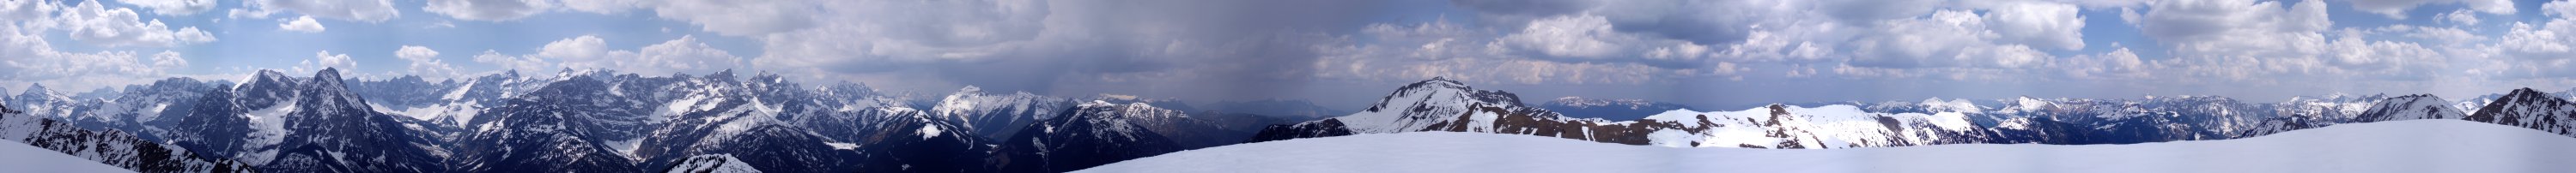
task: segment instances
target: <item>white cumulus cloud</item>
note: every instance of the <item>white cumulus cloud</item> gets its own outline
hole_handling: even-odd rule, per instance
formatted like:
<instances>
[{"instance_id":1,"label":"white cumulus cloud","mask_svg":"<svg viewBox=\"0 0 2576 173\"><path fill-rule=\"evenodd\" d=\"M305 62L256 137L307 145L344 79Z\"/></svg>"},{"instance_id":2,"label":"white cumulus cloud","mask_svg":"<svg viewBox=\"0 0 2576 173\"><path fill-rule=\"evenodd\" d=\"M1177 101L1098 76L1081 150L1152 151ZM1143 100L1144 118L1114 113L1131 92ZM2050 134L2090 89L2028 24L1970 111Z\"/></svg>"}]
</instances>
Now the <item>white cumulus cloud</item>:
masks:
<instances>
[{"instance_id":1,"label":"white cumulus cloud","mask_svg":"<svg viewBox=\"0 0 2576 173\"><path fill-rule=\"evenodd\" d=\"M407 74L418 75L432 79L437 79L453 77L460 75L454 66L446 63L441 59L439 59L440 52L434 50L427 47L421 46L405 45L394 52L395 57L401 59L408 61L409 65L406 70Z\"/></svg>"},{"instance_id":2,"label":"white cumulus cloud","mask_svg":"<svg viewBox=\"0 0 2576 173\"><path fill-rule=\"evenodd\" d=\"M335 68L344 71L352 71L357 63L349 56L345 54L333 54L327 51L320 51L315 53L315 58L301 61L294 67L289 70L294 71L318 71L327 68Z\"/></svg>"},{"instance_id":3,"label":"white cumulus cloud","mask_svg":"<svg viewBox=\"0 0 2576 173\"><path fill-rule=\"evenodd\" d=\"M2351 0L2354 9L2378 14L2395 19L2404 19L2408 17L2406 11L2425 5L2436 4L2459 4L2477 11L2494 14L2509 14L2517 12L2511 0Z\"/></svg>"},{"instance_id":4,"label":"white cumulus cloud","mask_svg":"<svg viewBox=\"0 0 2576 173\"><path fill-rule=\"evenodd\" d=\"M474 56L473 61L481 63L499 66L507 70L511 70L523 72L544 72L559 67L552 62L533 56L521 56L501 54L497 51L487 50L482 53Z\"/></svg>"},{"instance_id":5,"label":"white cumulus cloud","mask_svg":"<svg viewBox=\"0 0 2576 173\"><path fill-rule=\"evenodd\" d=\"M2466 9L2435 15L2437 20L2445 23L2449 23L2467 25L2476 25L2482 21L2475 15L2477 15Z\"/></svg>"},{"instance_id":6,"label":"white cumulus cloud","mask_svg":"<svg viewBox=\"0 0 2576 173\"><path fill-rule=\"evenodd\" d=\"M300 16L291 20L285 20L278 26L281 30L297 32L313 33L325 31L326 28L309 16Z\"/></svg>"},{"instance_id":7,"label":"white cumulus cloud","mask_svg":"<svg viewBox=\"0 0 2576 173\"><path fill-rule=\"evenodd\" d=\"M593 36L584 36L561 41L548 45L537 56L561 60L566 68L582 69L603 68L631 72L651 74L674 73L707 73L741 67L742 59L723 50L719 50L699 41L693 36L686 36L633 50L610 50L601 45L602 40Z\"/></svg>"},{"instance_id":8,"label":"white cumulus cloud","mask_svg":"<svg viewBox=\"0 0 2576 173\"><path fill-rule=\"evenodd\" d=\"M140 20L137 13L127 8L109 8L95 1L87 1L68 9L63 9L50 26L69 32L72 39L93 44L112 47L130 46L169 47L199 43L211 42L217 40L210 34L193 27L183 27L175 30L158 20Z\"/></svg>"},{"instance_id":9,"label":"white cumulus cloud","mask_svg":"<svg viewBox=\"0 0 2576 173\"><path fill-rule=\"evenodd\" d=\"M245 0L246 9L233 11L235 17L262 18L271 13L281 11L288 11L306 15L330 19L347 20L371 22L380 22L400 17L399 11L394 9L390 0Z\"/></svg>"},{"instance_id":10,"label":"white cumulus cloud","mask_svg":"<svg viewBox=\"0 0 2576 173\"><path fill-rule=\"evenodd\" d=\"M156 14L176 16L186 16L213 9L218 4L216 0L118 0L122 3L150 9Z\"/></svg>"},{"instance_id":11,"label":"white cumulus cloud","mask_svg":"<svg viewBox=\"0 0 2576 173\"><path fill-rule=\"evenodd\" d=\"M653 45L649 45L633 50L620 50L606 47L605 39L589 35L555 41L540 47L538 53L525 55L507 55L489 51L475 57L475 61L525 71L549 70L550 68L593 69L606 69L645 74L690 73L707 73L724 70L746 68L743 58L713 47L697 40L696 36L685 36Z\"/></svg>"},{"instance_id":12,"label":"white cumulus cloud","mask_svg":"<svg viewBox=\"0 0 2576 173\"><path fill-rule=\"evenodd\" d=\"M423 11L440 14L459 19L486 21L502 21L513 20L526 17L553 9L555 5L551 0L429 0L426 6L422 7Z\"/></svg>"},{"instance_id":13,"label":"white cumulus cloud","mask_svg":"<svg viewBox=\"0 0 2576 173\"><path fill-rule=\"evenodd\" d=\"M1571 57L1603 57L1624 51L1623 42L1614 39L1626 39L1622 34L1611 31L1612 26L1605 18L1598 16L1582 15L1580 16L1562 16L1542 19L1530 22L1522 31L1501 38L1502 42L1522 49L1533 50L1552 56Z\"/></svg>"}]
</instances>

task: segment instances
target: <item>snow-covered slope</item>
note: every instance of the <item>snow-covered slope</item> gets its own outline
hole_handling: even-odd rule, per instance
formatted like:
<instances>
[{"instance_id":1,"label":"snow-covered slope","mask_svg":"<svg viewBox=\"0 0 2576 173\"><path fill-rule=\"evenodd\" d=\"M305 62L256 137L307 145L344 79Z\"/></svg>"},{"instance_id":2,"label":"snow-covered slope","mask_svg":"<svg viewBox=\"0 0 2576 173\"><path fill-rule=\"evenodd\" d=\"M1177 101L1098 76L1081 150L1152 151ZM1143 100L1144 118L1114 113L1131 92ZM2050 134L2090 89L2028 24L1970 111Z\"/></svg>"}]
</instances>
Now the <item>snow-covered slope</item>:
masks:
<instances>
[{"instance_id":1,"label":"snow-covered slope","mask_svg":"<svg viewBox=\"0 0 2576 173\"><path fill-rule=\"evenodd\" d=\"M57 91L51 90L40 84L32 84L19 94L9 98L6 104L16 110L21 111L25 114L50 118L68 118L78 107L77 101L68 95Z\"/></svg>"},{"instance_id":2,"label":"snow-covered slope","mask_svg":"<svg viewBox=\"0 0 2576 173\"><path fill-rule=\"evenodd\" d=\"M2121 145L1978 144L1822 150L1773 150L1718 148L1676 148L1609 144L1523 135L1435 132L1360 135L1245 144L1179 152L1117 163L1076 172L1585 172L2556 172L2576 169L2576 165L2562 163L2576 158L2576 139L2524 128L2455 120L2408 120L2332 126L2237 140L2194 141Z\"/></svg>"},{"instance_id":3,"label":"snow-covered slope","mask_svg":"<svg viewBox=\"0 0 2576 173\"><path fill-rule=\"evenodd\" d=\"M0 140L36 147L54 153L76 156L78 160L109 165L142 172L248 172L252 166L224 159L202 156L183 148L144 140L130 133L114 130L95 131L79 128L70 123L21 114L5 106L0 106Z\"/></svg>"},{"instance_id":4,"label":"snow-covered slope","mask_svg":"<svg viewBox=\"0 0 2576 173\"><path fill-rule=\"evenodd\" d=\"M2245 127L2237 136L2257 136L2295 130L2320 127L2346 123L2359 123L2398 120L2431 119L2458 119L2467 115L2448 104L2453 103L2429 94L2418 94L2393 97L2368 97L2369 102L2357 101L2319 101L2312 99L2294 99L2290 102L2282 104L2281 111L2285 112L2286 116L2273 116L2251 126ZM2370 103L2365 106L2360 103ZM2351 113L2357 110L2361 112Z\"/></svg>"},{"instance_id":5,"label":"snow-covered slope","mask_svg":"<svg viewBox=\"0 0 2576 173\"><path fill-rule=\"evenodd\" d=\"M445 172L443 161L448 154L443 148L444 143L431 134L413 126L419 125L403 121L414 119L375 112L363 98L348 90L344 79L336 68L325 68L295 89L297 97L290 98L292 111L281 117L283 125L279 132L284 134L281 142L271 146L274 150L273 159L260 166L262 172L298 172L319 171L342 172Z\"/></svg>"},{"instance_id":6,"label":"snow-covered slope","mask_svg":"<svg viewBox=\"0 0 2576 173\"><path fill-rule=\"evenodd\" d=\"M1976 103L1966 99L1943 99L1935 97L1916 102L1893 101L1889 101L1872 104L1867 104L1861 109L1872 112L1907 113L1932 113L1947 112L1968 113L1972 114L1977 113L1982 113L1991 108L1978 105Z\"/></svg>"},{"instance_id":7,"label":"snow-covered slope","mask_svg":"<svg viewBox=\"0 0 2576 173\"><path fill-rule=\"evenodd\" d=\"M2390 98L2375 105L2370 110L2359 115L2355 120L2364 122L2377 121L2424 119L2458 119L2466 117L2466 113L2448 105L2446 100L2429 94L2412 95Z\"/></svg>"},{"instance_id":8,"label":"snow-covered slope","mask_svg":"<svg viewBox=\"0 0 2576 173\"><path fill-rule=\"evenodd\" d=\"M1001 172L1058 172L1074 170L1130 159L1150 156L1182 150L1181 144L1166 136L1155 132L1148 127L1149 121L1190 120L1176 111L1160 109L1142 103L1116 104L1100 101L1093 101L1076 106L1064 115L1022 128L1015 136L1002 143L994 159Z\"/></svg>"},{"instance_id":9,"label":"snow-covered slope","mask_svg":"<svg viewBox=\"0 0 2576 173\"><path fill-rule=\"evenodd\" d=\"M936 117L955 122L988 139L1000 139L1009 137L1021 127L1042 120L1052 118L1065 109L1074 106L1075 102L1070 99L1038 95L1025 92L1018 92L1010 94L988 94L977 87L967 86L944 98L928 112Z\"/></svg>"},{"instance_id":10,"label":"snow-covered slope","mask_svg":"<svg viewBox=\"0 0 2576 173\"><path fill-rule=\"evenodd\" d=\"M1436 78L1415 83L1402 87L1385 97L1378 103L1361 112L1335 118L1343 121L1350 131L1362 133L1385 133L1417 131L1444 125L1453 126L1472 124L1492 124L1493 110L1475 110L1479 108L1508 109L1523 108L1516 95L1507 92L1488 90L1477 90L1459 81ZM1469 121L1481 122L1452 122L1461 120L1451 119L1471 112L1476 111L1486 115L1473 115ZM1488 128L1468 127L1473 131L1488 132L1495 130Z\"/></svg>"},{"instance_id":11,"label":"snow-covered slope","mask_svg":"<svg viewBox=\"0 0 2576 173\"><path fill-rule=\"evenodd\" d=\"M488 110L476 121L474 130L459 137L454 143L461 144L451 150L456 154L448 160L462 172L520 171L543 172L601 171L639 172L632 165L634 159L605 141L628 140L635 138L630 129L641 129L641 125L618 125L633 124L640 115L636 109L622 109L634 104L630 101L605 94L607 84L586 77L556 83L531 93L530 99L513 99L503 106ZM595 104L591 103L622 103L618 104Z\"/></svg>"},{"instance_id":12,"label":"snow-covered slope","mask_svg":"<svg viewBox=\"0 0 2576 173\"><path fill-rule=\"evenodd\" d=\"M1693 112L1689 110L1677 110L1651 116L1637 122L1655 122L1674 125L1659 129L1647 135L1651 145L1678 147L1806 148L1828 148L1894 146L1974 142L1963 138L1977 128L1958 112L1945 112L1933 114L1911 113L1898 113L1892 114L1867 112L1851 105L1828 105L1811 108L1794 106L1773 105L1766 107L1737 111ZM1634 124L1635 122L1614 122L1611 124Z\"/></svg>"},{"instance_id":13,"label":"snow-covered slope","mask_svg":"<svg viewBox=\"0 0 2576 173\"><path fill-rule=\"evenodd\" d=\"M80 157L60 153L50 150L36 147L14 141L0 141L0 168L6 168L13 172L46 172L69 173L94 173L135 172L122 168L103 164L87 160Z\"/></svg>"},{"instance_id":14,"label":"snow-covered slope","mask_svg":"<svg viewBox=\"0 0 2576 173\"><path fill-rule=\"evenodd\" d=\"M340 171L391 172L443 172L441 160L446 154L442 146L444 142L420 127L419 120L376 112L365 99L351 92L336 69L324 69L307 78L289 77L278 71L263 70L238 86L212 88L182 117L166 135L168 142L200 153L234 159L257 165L265 172Z\"/></svg>"},{"instance_id":15,"label":"snow-covered slope","mask_svg":"<svg viewBox=\"0 0 2576 173\"><path fill-rule=\"evenodd\" d=\"M680 163L675 165L666 172L671 173L758 173L762 172L752 166L748 165L728 154L719 154L715 155L701 155L691 157Z\"/></svg>"}]
</instances>

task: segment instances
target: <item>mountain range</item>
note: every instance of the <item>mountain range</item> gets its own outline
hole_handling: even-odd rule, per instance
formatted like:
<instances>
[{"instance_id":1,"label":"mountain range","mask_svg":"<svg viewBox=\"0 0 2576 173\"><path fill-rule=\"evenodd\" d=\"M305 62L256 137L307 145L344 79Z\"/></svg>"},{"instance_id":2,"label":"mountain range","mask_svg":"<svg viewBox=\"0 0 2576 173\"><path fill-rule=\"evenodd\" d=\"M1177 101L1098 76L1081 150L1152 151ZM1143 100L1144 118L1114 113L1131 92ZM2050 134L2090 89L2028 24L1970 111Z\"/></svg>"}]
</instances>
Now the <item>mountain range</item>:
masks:
<instances>
[{"instance_id":1,"label":"mountain range","mask_svg":"<svg viewBox=\"0 0 2576 173\"><path fill-rule=\"evenodd\" d=\"M2452 102L2430 95L2301 97L2278 103L2256 103L2211 96L2147 97L2135 99L2048 99L2024 97L2000 101L2001 107L1982 107L1969 101L1932 99L1917 103L1840 104L1809 107L1778 104L1733 111L1670 110L1635 119L1613 121L1599 118L1578 118L1544 108L1525 106L1516 95L1505 91L1477 90L1459 81L1437 78L1403 86L1363 111L1346 116L1267 127L1250 142L1367 134L1436 131L1520 134L1612 143L1680 147L1818 148L1876 147L1976 143L2119 144L2196 140L2234 139L2339 124L2418 119L2457 119L2517 126L2570 135L2568 123L2576 118L2576 107L2562 97L2526 88L2509 91L2468 114Z\"/></svg>"},{"instance_id":2,"label":"mountain range","mask_svg":"<svg viewBox=\"0 0 2576 173\"><path fill-rule=\"evenodd\" d=\"M14 96L1 97L0 137L140 172L653 172L678 171L865 172L1064 172L1181 151L1246 143L1352 135L1433 131L1514 134L1619 144L1682 147L1793 148L1848 148L1980 143L2115 144L2244 138L2335 125L2411 119L2456 119L2522 127L2571 136L2576 107L2563 96L2525 88L2458 103L2430 95L2301 97L2270 104L2210 96L2147 97L2131 99L2018 98L1980 102L1960 99L1799 106L1776 104L1733 110L1704 111L1684 105L1629 99L1561 98L1532 106L1511 92L1475 89L1463 82L1440 77L1404 85L1361 111L1332 110L1301 100L1230 101L1201 106L1174 99L1105 94L1080 98L984 90L970 85L940 97L881 91L856 82L806 86L767 72L741 77L730 71L699 75L650 76L601 70L568 70L541 76L510 71L433 82L416 76L370 79L342 77L337 69L324 69L303 77L265 69L240 80L170 79L87 94L66 94L35 85Z\"/></svg>"}]
</instances>

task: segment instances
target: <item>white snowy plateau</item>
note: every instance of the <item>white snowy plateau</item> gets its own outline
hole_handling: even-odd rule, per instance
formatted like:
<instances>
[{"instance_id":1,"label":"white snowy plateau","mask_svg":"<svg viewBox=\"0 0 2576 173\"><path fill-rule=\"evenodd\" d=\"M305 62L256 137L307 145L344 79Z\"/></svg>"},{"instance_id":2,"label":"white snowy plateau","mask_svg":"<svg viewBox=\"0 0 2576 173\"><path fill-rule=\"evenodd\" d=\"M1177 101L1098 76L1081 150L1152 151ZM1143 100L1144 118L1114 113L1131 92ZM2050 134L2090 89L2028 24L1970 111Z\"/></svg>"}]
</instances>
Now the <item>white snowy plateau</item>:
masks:
<instances>
[{"instance_id":1,"label":"white snowy plateau","mask_svg":"<svg viewBox=\"0 0 2576 173\"><path fill-rule=\"evenodd\" d=\"M2562 172L2576 169L2576 144L2576 138L2524 128L2458 120L2405 120L2337 125L2242 139L2111 145L1972 144L1806 150L1800 149L1686 148L1611 144L1530 135L1447 132L1415 132L1302 139L1233 145L1178 152L1110 164L1076 172L2339 172Z\"/></svg>"},{"instance_id":2,"label":"white snowy plateau","mask_svg":"<svg viewBox=\"0 0 2576 173\"><path fill-rule=\"evenodd\" d=\"M95 173L118 172L134 172L123 168L104 164L80 157L33 146L16 141L0 140L0 168L6 168L2 172L39 172L62 173Z\"/></svg>"}]
</instances>

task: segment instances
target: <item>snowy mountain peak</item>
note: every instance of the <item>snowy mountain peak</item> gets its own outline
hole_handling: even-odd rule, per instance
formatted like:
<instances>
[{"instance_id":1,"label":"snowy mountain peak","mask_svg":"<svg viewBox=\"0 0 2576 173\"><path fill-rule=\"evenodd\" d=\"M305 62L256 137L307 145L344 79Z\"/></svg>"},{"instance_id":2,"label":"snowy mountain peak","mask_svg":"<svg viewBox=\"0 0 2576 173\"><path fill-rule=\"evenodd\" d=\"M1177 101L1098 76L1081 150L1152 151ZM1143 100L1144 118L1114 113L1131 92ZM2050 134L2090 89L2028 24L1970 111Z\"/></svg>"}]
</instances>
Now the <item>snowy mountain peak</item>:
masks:
<instances>
[{"instance_id":1,"label":"snowy mountain peak","mask_svg":"<svg viewBox=\"0 0 2576 173\"><path fill-rule=\"evenodd\" d=\"M578 77L588 77L597 80L605 81L614 83L613 79L618 79L619 72L611 69L600 68L580 69L565 68L558 71L559 72L548 81L563 81ZM685 74L675 74L672 76L685 76Z\"/></svg>"},{"instance_id":2,"label":"snowy mountain peak","mask_svg":"<svg viewBox=\"0 0 2576 173\"><path fill-rule=\"evenodd\" d=\"M2324 96L2299 96L2291 98L2291 102L2311 101L2332 102L2344 102L2365 101L2385 99L2389 97L2385 94L2360 95L2343 93L2336 93Z\"/></svg>"},{"instance_id":3,"label":"snowy mountain peak","mask_svg":"<svg viewBox=\"0 0 2576 173\"><path fill-rule=\"evenodd\" d=\"M562 68L557 70L556 77L564 77L568 78L572 76L577 76L590 73L594 73L598 70L582 69L566 68Z\"/></svg>"},{"instance_id":4,"label":"snowy mountain peak","mask_svg":"<svg viewBox=\"0 0 2576 173\"><path fill-rule=\"evenodd\" d=\"M335 68L326 68L316 72L316 78L329 77L329 79L339 79L341 75L340 75L339 71Z\"/></svg>"},{"instance_id":5,"label":"snowy mountain peak","mask_svg":"<svg viewBox=\"0 0 2576 173\"><path fill-rule=\"evenodd\" d=\"M2548 97L2549 93L2541 92L2531 88L2521 88L2510 91L2505 95L2501 98L2531 97Z\"/></svg>"},{"instance_id":6,"label":"snowy mountain peak","mask_svg":"<svg viewBox=\"0 0 2576 173\"><path fill-rule=\"evenodd\" d=\"M1929 98L1918 104L1925 108L1929 112L1948 112L1971 113L1982 113L1984 109L1967 100L1963 99L1953 99L1945 101L1938 98Z\"/></svg>"},{"instance_id":7,"label":"snowy mountain peak","mask_svg":"<svg viewBox=\"0 0 2576 173\"><path fill-rule=\"evenodd\" d=\"M365 100L361 99L353 92L348 92L349 89L338 70L331 68L327 68L317 72L306 84L305 93L312 97L317 97L323 101L327 101L340 104L346 104L352 106L362 106L367 105Z\"/></svg>"},{"instance_id":8,"label":"snowy mountain peak","mask_svg":"<svg viewBox=\"0 0 2576 173\"><path fill-rule=\"evenodd\" d=\"M1133 124L1128 121L1151 121L1151 117L1175 115L1180 112L1155 108L1141 103L1119 104L1095 100L1077 106L1071 114L1058 117L1067 121L1085 121L1096 124L1104 125L1096 128L1122 133L1132 133L1134 129L1127 129Z\"/></svg>"},{"instance_id":9,"label":"snowy mountain peak","mask_svg":"<svg viewBox=\"0 0 2576 173\"><path fill-rule=\"evenodd\" d=\"M308 86L316 87L313 89L346 90L345 82L338 71L335 69L327 68L317 72L310 79Z\"/></svg>"},{"instance_id":10,"label":"snowy mountain peak","mask_svg":"<svg viewBox=\"0 0 2576 173\"><path fill-rule=\"evenodd\" d=\"M887 96L879 91L863 84L845 81L832 85L818 86L816 94L819 94L824 97L849 98L860 100L864 100L894 102L904 102L896 100L909 100L909 97L899 96ZM899 105L902 103L895 103L894 104ZM887 106L896 106L894 105L884 105Z\"/></svg>"},{"instance_id":11,"label":"snowy mountain peak","mask_svg":"<svg viewBox=\"0 0 2576 173\"><path fill-rule=\"evenodd\" d=\"M1467 105L1475 103L1481 103L1517 107L1523 106L1516 95L1508 92L1484 90L1475 90L1470 86L1458 81L1441 78L1435 78L1410 84L1399 88L1365 111L1373 112L1384 111L1388 109L1407 108L1447 107L1462 108Z\"/></svg>"},{"instance_id":12,"label":"snowy mountain peak","mask_svg":"<svg viewBox=\"0 0 2576 173\"><path fill-rule=\"evenodd\" d=\"M752 166L729 154L714 154L712 155L701 155L689 157L682 162L672 167L668 172L675 173L757 173L761 172Z\"/></svg>"},{"instance_id":13,"label":"snowy mountain peak","mask_svg":"<svg viewBox=\"0 0 2576 173\"><path fill-rule=\"evenodd\" d=\"M963 87L956 92L953 93L952 96L959 95L982 95L983 91L979 87L971 85L968 85Z\"/></svg>"},{"instance_id":14,"label":"snowy mountain peak","mask_svg":"<svg viewBox=\"0 0 2576 173\"><path fill-rule=\"evenodd\" d=\"M996 139L1006 137L1015 132L1014 128L1020 127L1041 120L1053 118L1066 109L1082 103L1074 100L1033 94L1026 92L1020 92L1004 95L987 95L980 88L968 86L953 94L946 96L931 108L932 117L948 120L971 129L977 134L985 134Z\"/></svg>"},{"instance_id":15,"label":"snowy mountain peak","mask_svg":"<svg viewBox=\"0 0 2576 173\"><path fill-rule=\"evenodd\" d=\"M1055 172L1078 169L1123 160L1182 150L1183 144L1173 139L1186 139L1194 133L1171 133L1179 136L1165 136L1170 132L1202 131L1207 129L1183 129L1198 125L1178 111L1157 108L1142 102L1120 104L1105 100L1083 101L1063 115L1017 129L1017 135L1009 138L998 147L999 158L1008 160L996 163L1001 172Z\"/></svg>"},{"instance_id":16,"label":"snowy mountain peak","mask_svg":"<svg viewBox=\"0 0 2576 173\"><path fill-rule=\"evenodd\" d=\"M1503 114L1538 113L1539 108L1528 107L1519 102L1517 95L1502 91L1476 90L1459 82L1440 78L1407 85L1384 97L1380 102L1360 112L1324 120L1301 123L1295 126L1309 126L1331 124L1325 126L1347 126L1348 132L1371 133L1388 133L1420 130L1431 127L1456 127L1480 131L1489 130L1495 118ZM1565 118L1558 113L1543 112L1533 117ZM1474 117L1470 120L1458 120L1462 116Z\"/></svg>"},{"instance_id":17,"label":"snowy mountain peak","mask_svg":"<svg viewBox=\"0 0 2576 173\"><path fill-rule=\"evenodd\" d=\"M704 78L715 79L721 81L738 81L735 72L731 69L727 69L722 71L717 72L706 75Z\"/></svg>"},{"instance_id":18,"label":"snowy mountain peak","mask_svg":"<svg viewBox=\"0 0 2576 173\"><path fill-rule=\"evenodd\" d=\"M2446 104L2452 103L2436 96L2428 94L2418 94L2389 98L2379 102L2366 112L2359 115L2358 119L2365 121L2381 121L2423 119L2455 119L2465 117L2465 113Z\"/></svg>"},{"instance_id":19,"label":"snowy mountain peak","mask_svg":"<svg viewBox=\"0 0 2576 173\"><path fill-rule=\"evenodd\" d=\"M750 80L756 83L768 83L770 84L783 83L785 82L782 76L776 73L767 71L761 71L756 73Z\"/></svg>"},{"instance_id":20,"label":"snowy mountain peak","mask_svg":"<svg viewBox=\"0 0 2576 173\"><path fill-rule=\"evenodd\" d=\"M964 113L960 111L969 111L964 108L976 107L978 103L974 102L973 98L982 96L983 92L979 88L970 85L965 87L954 93L946 96L936 105L932 109L933 113L942 116L946 116Z\"/></svg>"},{"instance_id":21,"label":"snowy mountain peak","mask_svg":"<svg viewBox=\"0 0 2576 173\"><path fill-rule=\"evenodd\" d=\"M1468 85L1460 81L1449 79L1444 78L1446 77L1434 77L1434 78L1416 82L1412 84L1407 86L1406 88L1413 88L1417 86L1451 86L1460 88L1464 88L1468 86Z\"/></svg>"},{"instance_id":22,"label":"snowy mountain peak","mask_svg":"<svg viewBox=\"0 0 2576 173\"><path fill-rule=\"evenodd\" d=\"M236 87L236 90L247 91L260 90L283 89L286 87L300 85L301 82L281 72L268 69L262 69L243 81L240 85Z\"/></svg>"},{"instance_id":23,"label":"snowy mountain peak","mask_svg":"<svg viewBox=\"0 0 2576 173\"><path fill-rule=\"evenodd\" d=\"M30 86L14 99L23 99L17 101L73 101L69 96L47 88L39 84L31 84Z\"/></svg>"},{"instance_id":24,"label":"snowy mountain peak","mask_svg":"<svg viewBox=\"0 0 2576 173\"><path fill-rule=\"evenodd\" d=\"M22 91L21 95L31 95L50 94L53 92L45 87L40 83L32 83L26 90Z\"/></svg>"},{"instance_id":25,"label":"snowy mountain peak","mask_svg":"<svg viewBox=\"0 0 2576 173\"><path fill-rule=\"evenodd\" d=\"M1185 117L1181 111L1173 110L1157 107L1145 102L1136 102L1118 103L1101 100L1093 100L1076 106L1078 110L1092 111L1093 110L1104 110L1117 113L1112 113L1102 112L1108 115L1131 118L1144 118L1168 116L1180 116Z\"/></svg>"},{"instance_id":26,"label":"snowy mountain peak","mask_svg":"<svg viewBox=\"0 0 2576 173\"><path fill-rule=\"evenodd\" d=\"M2502 109L2493 111L2508 111L2514 113L2522 113L2526 114L2548 112L2566 108L2560 108L2556 106L2567 104L2566 100L2554 97L2547 93L2538 91L2530 88L2521 88L2509 92L2492 100L2489 105L2482 108L2480 112L2491 112L2487 109ZM2505 108L2521 108L2519 109L2503 109Z\"/></svg>"},{"instance_id":27,"label":"snowy mountain peak","mask_svg":"<svg viewBox=\"0 0 2576 173\"><path fill-rule=\"evenodd\" d=\"M266 80L283 79L290 78L292 77L283 72L272 69L262 69L255 72L250 78L243 81L244 83Z\"/></svg>"},{"instance_id":28,"label":"snowy mountain peak","mask_svg":"<svg viewBox=\"0 0 2576 173\"><path fill-rule=\"evenodd\" d=\"M2576 136L2576 103L2551 94L2528 88L2522 88L2510 92L2497 98L2475 112L2461 119L2538 129L2570 136Z\"/></svg>"},{"instance_id":29,"label":"snowy mountain peak","mask_svg":"<svg viewBox=\"0 0 2576 173\"><path fill-rule=\"evenodd\" d=\"M507 70L491 75L487 75L490 77L513 78L517 78L522 74L514 69Z\"/></svg>"},{"instance_id":30,"label":"snowy mountain peak","mask_svg":"<svg viewBox=\"0 0 2576 173\"><path fill-rule=\"evenodd\" d=\"M335 67L322 67L322 72L314 72L314 77L312 77L312 85L319 85L319 88L340 88L340 83L345 83L345 80L340 80L340 70L335 70Z\"/></svg>"},{"instance_id":31,"label":"snowy mountain peak","mask_svg":"<svg viewBox=\"0 0 2576 173\"><path fill-rule=\"evenodd\" d=\"M2022 112L2033 112L2045 109L2050 106L2049 101L2025 96L2021 96L2016 98L2011 102L2008 103L2007 110ZM2147 99L2154 99L2156 98L2150 97Z\"/></svg>"}]
</instances>

